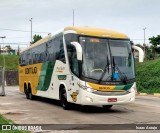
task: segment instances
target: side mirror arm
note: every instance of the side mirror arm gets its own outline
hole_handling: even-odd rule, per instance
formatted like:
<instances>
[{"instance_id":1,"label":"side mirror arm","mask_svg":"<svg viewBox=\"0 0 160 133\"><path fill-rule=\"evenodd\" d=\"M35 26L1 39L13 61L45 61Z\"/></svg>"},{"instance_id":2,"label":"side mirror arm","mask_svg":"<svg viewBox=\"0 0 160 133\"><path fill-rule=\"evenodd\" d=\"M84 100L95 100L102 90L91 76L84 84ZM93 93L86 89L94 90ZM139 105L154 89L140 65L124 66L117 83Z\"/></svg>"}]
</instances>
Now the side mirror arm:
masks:
<instances>
[{"instance_id":1,"label":"side mirror arm","mask_svg":"<svg viewBox=\"0 0 160 133\"><path fill-rule=\"evenodd\" d=\"M81 45L77 42L71 42L71 44L75 47L77 55L77 60L83 61L82 60L82 49Z\"/></svg>"}]
</instances>

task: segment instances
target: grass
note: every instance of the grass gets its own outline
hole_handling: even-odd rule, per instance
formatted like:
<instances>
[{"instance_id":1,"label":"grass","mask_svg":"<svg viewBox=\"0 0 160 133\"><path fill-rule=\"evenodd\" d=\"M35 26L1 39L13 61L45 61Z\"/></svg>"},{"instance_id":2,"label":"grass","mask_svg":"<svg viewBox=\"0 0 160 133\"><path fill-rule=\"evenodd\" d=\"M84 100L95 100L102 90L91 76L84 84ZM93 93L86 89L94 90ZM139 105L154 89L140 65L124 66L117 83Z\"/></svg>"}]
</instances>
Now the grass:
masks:
<instances>
[{"instance_id":1,"label":"grass","mask_svg":"<svg viewBox=\"0 0 160 133\"><path fill-rule=\"evenodd\" d=\"M18 70L18 62L19 56L15 55L6 55L2 56L4 55L0 55L0 66L4 66L4 58L5 60L5 69L8 70Z\"/></svg>"},{"instance_id":2,"label":"grass","mask_svg":"<svg viewBox=\"0 0 160 133\"><path fill-rule=\"evenodd\" d=\"M150 94L155 93L160 93L160 58L157 59L148 61L146 61L142 63L136 63L136 80L138 91Z\"/></svg>"},{"instance_id":3,"label":"grass","mask_svg":"<svg viewBox=\"0 0 160 133\"><path fill-rule=\"evenodd\" d=\"M11 120L8 120L1 115L0 115L0 124L4 125L3 124L5 125L5 124L15 124ZM2 130L0 130L0 133L30 133L29 131L18 131L18 130L4 130L2 131ZM0 129L2 128L0 127ZM1 125L0 125L1 126Z\"/></svg>"},{"instance_id":4,"label":"grass","mask_svg":"<svg viewBox=\"0 0 160 133\"><path fill-rule=\"evenodd\" d=\"M12 124L14 123L10 120L5 119L1 114L0 117L0 124Z\"/></svg>"}]
</instances>

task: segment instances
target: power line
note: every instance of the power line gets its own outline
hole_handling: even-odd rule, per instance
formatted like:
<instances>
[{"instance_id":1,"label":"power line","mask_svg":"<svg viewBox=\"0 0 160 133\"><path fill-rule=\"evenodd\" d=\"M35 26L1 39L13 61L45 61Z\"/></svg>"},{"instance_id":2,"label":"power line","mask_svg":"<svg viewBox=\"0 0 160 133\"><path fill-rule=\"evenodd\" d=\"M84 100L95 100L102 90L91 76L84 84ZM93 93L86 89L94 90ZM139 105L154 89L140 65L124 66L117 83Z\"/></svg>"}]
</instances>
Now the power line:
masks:
<instances>
[{"instance_id":1,"label":"power line","mask_svg":"<svg viewBox=\"0 0 160 133\"><path fill-rule=\"evenodd\" d=\"M30 32L32 31L21 30L9 29L4 28L0 28L0 30L6 30L10 31L23 32ZM46 33L44 34L48 33L47 34L51 32L41 32L33 31L31 32L38 33Z\"/></svg>"},{"instance_id":2,"label":"power line","mask_svg":"<svg viewBox=\"0 0 160 133\"><path fill-rule=\"evenodd\" d=\"M133 40L145 40L143 39L134 39L130 38ZM144 39L147 40L149 39Z\"/></svg>"},{"instance_id":3,"label":"power line","mask_svg":"<svg viewBox=\"0 0 160 133\"><path fill-rule=\"evenodd\" d=\"M0 43L0 45L4 44L5 45L15 45L19 44L24 45L29 44L29 42L15 42L11 43Z\"/></svg>"}]
</instances>

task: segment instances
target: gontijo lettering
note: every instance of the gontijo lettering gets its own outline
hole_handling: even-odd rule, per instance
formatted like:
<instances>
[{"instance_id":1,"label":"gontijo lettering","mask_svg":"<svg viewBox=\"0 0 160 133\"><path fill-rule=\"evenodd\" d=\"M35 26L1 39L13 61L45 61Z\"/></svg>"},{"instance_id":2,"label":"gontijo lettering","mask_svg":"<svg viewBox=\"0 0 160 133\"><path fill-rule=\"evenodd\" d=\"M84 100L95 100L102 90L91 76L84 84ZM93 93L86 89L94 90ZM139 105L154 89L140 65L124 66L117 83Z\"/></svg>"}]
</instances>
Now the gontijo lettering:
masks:
<instances>
[{"instance_id":1,"label":"gontijo lettering","mask_svg":"<svg viewBox=\"0 0 160 133\"><path fill-rule=\"evenodd\" d=\"M37 67L28 67L30 68L25 68L25 74L36 74L37 72Z\"/></svg>"}]
</instances>

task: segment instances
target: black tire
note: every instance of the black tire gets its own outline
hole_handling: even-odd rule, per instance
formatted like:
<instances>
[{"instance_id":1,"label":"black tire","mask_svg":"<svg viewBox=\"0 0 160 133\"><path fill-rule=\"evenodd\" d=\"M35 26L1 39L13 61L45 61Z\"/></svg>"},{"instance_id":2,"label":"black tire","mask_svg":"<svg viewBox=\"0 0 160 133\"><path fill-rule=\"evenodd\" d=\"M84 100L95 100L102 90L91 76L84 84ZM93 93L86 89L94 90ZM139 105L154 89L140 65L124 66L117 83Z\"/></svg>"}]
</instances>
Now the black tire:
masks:
<instances>
[{"instance_id":1,"label":"black tire","mask_svg":"<svg viewBox=\"0 0 160 133\"><path fill-rule=\"evenodd\" d=\"M33 96L31 91L28 95L30 96L28 96L30 100L34 100L34 94Z\"/></svg>"},{"instance_id":2,"label":"black tire","mask_svg":"<svg viewBox=\"0 0 160 133\"><path fill-rule=\"evenodd\" d=\"M63 109L67 110L70 109L70 104L67 100L67 94L65 88L64 88L60 91L60 95L61 105L63 108Z\"/></svg>"},{"instance_id":3,"label":"black tire","mask_svg":"<svg viewBox=\"0 0 160 133\"><path fill-rule=\"evenodd\" d=\"M28 90L25 86L24 91L25 94L27 99L29 99L29 95Z\"/></svg>"},{"instance_id":4,"label":"black tire","mask_svg":"<svg viewBox=\"0 0 160 133\"><path fill-rule=\"evenodd\" d=\"M34 100L34 95L32 94L32 90L30 86L28 88L28 99L33 100Z\"/></svg>"},{"instance_id":5,"label":"black tire","mask_svg":"<svg viewBox=\"0 0 160 133\"><path fill-rule=\"evenodd\" d=\"M113 105L103 105L103 109L107 111L111 109Z\"/></svg>"}]
</instances>

